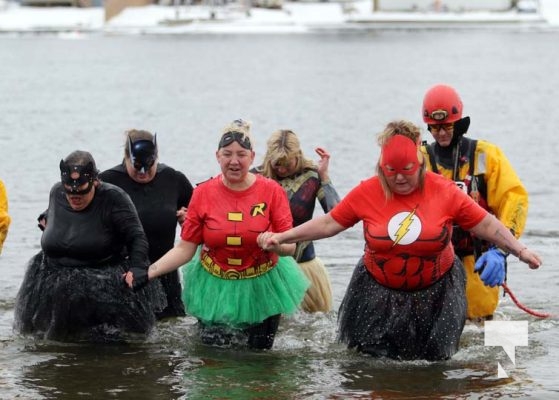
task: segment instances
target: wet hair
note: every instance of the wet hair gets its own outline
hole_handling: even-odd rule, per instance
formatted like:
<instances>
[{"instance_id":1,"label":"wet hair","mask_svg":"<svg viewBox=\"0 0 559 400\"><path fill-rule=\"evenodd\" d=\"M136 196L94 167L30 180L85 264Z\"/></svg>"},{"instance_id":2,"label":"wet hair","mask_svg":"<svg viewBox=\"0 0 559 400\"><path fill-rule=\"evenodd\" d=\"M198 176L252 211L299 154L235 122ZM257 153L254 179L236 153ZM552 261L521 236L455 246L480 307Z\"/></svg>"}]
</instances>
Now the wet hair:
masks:
<instances>
[{"instance_id":1,"label":"wet hair","mask_svg":"<svg viewBox=\"0 0 559 400\"><path fill-rule=\"evenodd\" d=\"M297 166L294 172L296 174L301 173L305 170L310 169L317 169L317 165L312 160L305 157L301 148L299 139L295 133L291 130L280 130L273 132L267 142L267 150L262 165L262 175L276 180L279 178L273 166L278 161L282 159L288 159L297 158Z\"/></svg>"},{"instance_id":2,"label":"wet hair","mask_svg":"<svg viewBox=\"0 0 559 400\"><path fill-rule=\"evenodd\" d=\"M76 150L71 153L63 160L66 165L73 166L85 166L89 163L92 163L93 171L94 175L93 178L96 179L99 172L99 170L97 169L95 161L93 157L90 152L80 150Z\"/></svg>"},{"instance_id":3,"label":"wet hair","mask_svg":"<svg viewBox=\"0 0 559 400\"><path fill-rule=\"evenodd\" d=\"M238 142L242 147L248 150L254 150L254 144L253 140L251 136L251 123L242 119L237 119L232 122L223 128L218 145L218 150L229 145L234 141Z\"/></svg>"},{"instance_id":4,"label":"wet hair","mask_svg":"<svg viewBox=\"0 0 559 400\"><path fill-rule=\"evenodd\" d=\"M131 129L125 132L125 137L126 135L124 146L124 155L127 160L131 158L129 142L134 143L138 141L143 140L154 142L154 136L151 132L144 130ZM154 155L156 159L158 156L158 146L155 146Z\"/></svg>"},{"instance_id":5,"label":"wet hair","mask_svg":"<svg viewBox=\"0 0 559 400\"><path fill-rule=\"evenodd\" d=\"M61 182L67 195L84 195L90 192L98 179L98 174L99 172L96 167L95 162L92 156L89 152L81 151L78 150L71 153L63 160L61 160L59 166L61 175ZM84 184L88 184L86 188L80 189Z\"/></svg>"},{"instance_id":6,"label":"wet hair","mask_svg":"<svg viewBox=\"0 0 559 400\"><path fill-rule=\"evenodd\" d=\"M410 121L402 120L397 121L393 121L387 124L385 128L377 137L378 145L382 148L387 143L389 139L396 135L402 135L414 141L418 146L418 152L420 151L419 146L421 142L421 129ZM387 199L392 198L392 192L389 187L385 176L380 165L380 156L378 163L377 161L376 171ZM426 169L422 156L420 156L420 161L421 165L419 171L419 185L420 189L423 189Z\"/></svg>"}]
</instances>

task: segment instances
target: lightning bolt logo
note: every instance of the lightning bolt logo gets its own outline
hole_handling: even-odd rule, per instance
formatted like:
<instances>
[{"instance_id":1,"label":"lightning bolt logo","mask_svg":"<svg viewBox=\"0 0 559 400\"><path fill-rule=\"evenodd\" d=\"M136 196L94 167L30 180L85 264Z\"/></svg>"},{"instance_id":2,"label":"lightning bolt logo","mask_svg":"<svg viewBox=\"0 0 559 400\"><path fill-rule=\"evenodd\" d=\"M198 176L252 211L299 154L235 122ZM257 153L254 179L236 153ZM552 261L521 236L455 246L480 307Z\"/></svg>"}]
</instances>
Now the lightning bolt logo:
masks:
<instances>
[{"instance_id":1,"label":"lightning bolt logo","mask_svg":"<svg viewBox=\"0 0 559 400\"><path fill-rule=\"evenodd\" d=\"M421 231L421 223L416 214L416 208L412 212L402 212L397 214L389 220L388 228L389 234L393 241L394 241L393 246L399 244L404 245L412 243L418 238Z\"/></svg>"}]
</instances>

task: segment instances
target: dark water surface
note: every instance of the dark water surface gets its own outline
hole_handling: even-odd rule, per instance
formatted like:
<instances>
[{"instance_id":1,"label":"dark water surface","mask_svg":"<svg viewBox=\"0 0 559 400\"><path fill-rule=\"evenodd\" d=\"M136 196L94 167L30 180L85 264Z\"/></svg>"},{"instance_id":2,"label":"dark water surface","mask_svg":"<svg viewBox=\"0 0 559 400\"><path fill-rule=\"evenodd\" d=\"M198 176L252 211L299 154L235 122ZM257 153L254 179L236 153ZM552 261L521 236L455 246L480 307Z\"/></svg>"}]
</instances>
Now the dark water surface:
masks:
<instances>
[{"instance_id":1,"label":"dark water surface","mask_svg":"<svg viewBox=\"0 0 559 400\"><path fill-rule=\"evenodd\" d=\"M290 128L299 134L308 156L316 145L326 146L332 153L331 176L341 195L372 173L379 153L374 136L392 119L406 118L421 124L420 106L424 92L434 83L449 82L459 90L465 103L465 114L472 117L470 136L491 140L502 147L530 192L530 212L523 241L543 255L546 264L536 272L510 257L508 285L523 303L538 310L559 314L557 258L559 239L556 211L559 198L559 154L558 32L495 30L399 31L353 34L293 35L140 36L132 37L85 36L76 41L53 36L0 37L0 175L7 185L13 222L0 261L0 399L405 399L559 398L559 332L557 319L539 320L518 309L508 296L503 299L495 319L529 322L529 346L516 348L515 365L499 347L485 347L483 326L467 325L460 350L451 361L432 363L377 360L350 352L336 342L336 310L327 315L297 315L283 319L273 351L258 353L205 347L198 342L192 317L161 323L149 342L124 345L85 345L38 342L15 335L12 330L14 300L29 258L39 250L40 231L36 227L36 217L47 205L49 188L59 178L58 161L76 148L92 151L101 170L120 162L124 129L141 128L157 132L161 160L184 172L195 184L219 172L214 154L220 129L238 116L253 121L258 161L262 159L266 138L277 128ZM330 271L337 310L353 268L364 247L359 225L335 237L318 242L316 249ZM497 378L497 361L507 371L509 378Z\"/></svg>"}]
</instances>

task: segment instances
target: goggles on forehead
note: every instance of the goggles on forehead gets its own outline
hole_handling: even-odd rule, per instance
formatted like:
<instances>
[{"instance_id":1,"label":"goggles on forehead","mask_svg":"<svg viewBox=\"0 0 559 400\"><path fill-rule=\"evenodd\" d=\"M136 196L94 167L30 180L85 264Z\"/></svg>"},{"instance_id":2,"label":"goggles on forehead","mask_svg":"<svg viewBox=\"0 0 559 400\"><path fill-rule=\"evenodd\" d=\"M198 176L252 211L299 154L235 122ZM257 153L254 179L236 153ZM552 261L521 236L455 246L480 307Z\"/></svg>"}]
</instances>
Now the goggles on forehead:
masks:
<instances>
[{"instance_id":1,"label":"goggles on forehead","mask_svg":"<svg viewBox=\"0 0 559 400\"><path fill-rule=\"evenodd\" d=\"M130 137L128 142L129 148L130 160L132 165L135 169L141 173L146 173L154 164L157 157L156 152L157 154L156 134L153 141L149 140L138 140L133 143Z\"/></svg>"},{"instance_id":2,"label":"goggles on forehead","mask_svg":"<svg viewBox=\"0 0 559 400\"><path fill-rule=\"evenodd\" d=\"M241 132L235 131L230 131L223 134L218 145L218 149L225 147L229 145L234 141L238 143L243 148L248 150L252 150L252 145L249 137Z\"/></svg>"},{"instance_id":3,"label":"goggles on forehead","mask_svg":"<svg viewBox=\"0 0 559 400\"><path fill-rule=\"evenodd\" d=\"M448 112L445 110L440 109L432 112L429 115L432 120L439 121L444 121L448 116Z\"/></svg>"},{"instance_id":4,"label":"goggles on forehead","mask_svg":"<svg viewBox=\"0 0 559 400\"><path fill-rule=\"evenodd\" d=\"M60 160L61 181L67 194L76 195L83 195L89 193L93 186L93 182L96 177L96 172L92 162L91 161L85 165L69 165L64 160ZM80 187L87 183L89 185L84 189L80 190ZM72 174L78 173L78 178L72 178Z\"/></svg>"}]
</instances>

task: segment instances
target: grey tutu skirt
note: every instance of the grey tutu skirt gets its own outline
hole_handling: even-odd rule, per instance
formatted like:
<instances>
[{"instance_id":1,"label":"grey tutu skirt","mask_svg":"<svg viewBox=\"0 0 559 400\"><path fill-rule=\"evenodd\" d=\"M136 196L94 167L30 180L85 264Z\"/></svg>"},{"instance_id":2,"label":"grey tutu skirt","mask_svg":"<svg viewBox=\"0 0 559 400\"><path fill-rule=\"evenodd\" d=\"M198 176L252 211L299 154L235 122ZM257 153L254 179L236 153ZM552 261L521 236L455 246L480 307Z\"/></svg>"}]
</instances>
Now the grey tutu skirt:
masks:
<instances>
[{"instance_id":1,"label":"grey tutu skirt","mask_svg":"<svg viewBox=\"0 0 559 400\"><path fill-rule=\"evenodd\" d=\"M458 349L459 342L466 318L465 274L463 265L456 257L453 267L438 281L426 288L414 291L402 291L385 287L376 282L366 268L361 259L356 267L341 305L338 316L340 342L346 343L348 347L378 357L385 357L402 360L442 360L450 358Z\"/></svg>"}]
</instances>

